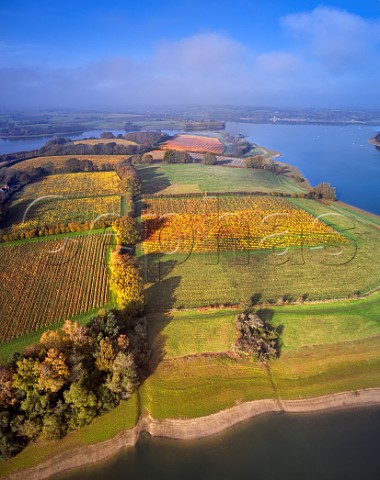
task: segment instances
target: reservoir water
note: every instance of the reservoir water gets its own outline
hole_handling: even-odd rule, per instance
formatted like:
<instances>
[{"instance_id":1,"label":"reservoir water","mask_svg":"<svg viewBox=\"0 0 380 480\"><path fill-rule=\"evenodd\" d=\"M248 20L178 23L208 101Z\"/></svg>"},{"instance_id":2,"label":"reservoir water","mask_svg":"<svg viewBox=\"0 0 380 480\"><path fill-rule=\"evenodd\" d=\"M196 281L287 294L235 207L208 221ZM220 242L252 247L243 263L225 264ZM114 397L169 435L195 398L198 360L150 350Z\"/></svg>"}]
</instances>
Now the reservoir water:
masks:
<instances>
[{"instance_id":1,"label":"reservoir water","mask_svg":"<svg viewBox=\"0 0 380 480\"><path fill-rule=\"evenodd\" d=\"M379 193L380 177L380 151L368 143L368 139L372 137L379 131L380 127L349 125L351 126L296 125L257 124L227 122L226 131L232 134L245 134L252 142L283 153L279 160L296 166L307 177L311 184L315 185L323 181L328 182L337 188L338 199L380 215L380 197ZM43 138L8 140L0 139L0 154L39 148L47 142L48 136ZM101 130L95 130L72 136L73 140L92 136L99 137ZM116 130L115 134L126 132L120 130Z\"/></svg>"},{"instance_id":2,"label":"reservoir water","mask_svg":"<svg viewBox=\"0 0 380 480\"><path fill-rule=\"evenodd\" d=\"M380 435L380 408L362 408L315 414L268 414L236 426L225 432L210 438L186 442L154 438L144 435L135 447L127 449L107 461L59 476L59 480L179 480L234 480L238 479L259 480L374 480L380 479L380 459L379 455Z\"/></svg>"},{"instance_id":3,"label":"reservoir water","mask_svg":"<svg viewBox=\"0 0 380 480\"><path fill-rule=\"evenodd\" d=\"M312 185L325 181L336 187L338 199L371 212L380 214L380 151L368 142L369 138L375 136L376 132L380 131L380 127L364 126L285 125L265 124L228 123L226 129L233 134L241 133L247 136L251 141L282 153L279 160L297 167L307 178Z\"/></svg>"}]
</instances>

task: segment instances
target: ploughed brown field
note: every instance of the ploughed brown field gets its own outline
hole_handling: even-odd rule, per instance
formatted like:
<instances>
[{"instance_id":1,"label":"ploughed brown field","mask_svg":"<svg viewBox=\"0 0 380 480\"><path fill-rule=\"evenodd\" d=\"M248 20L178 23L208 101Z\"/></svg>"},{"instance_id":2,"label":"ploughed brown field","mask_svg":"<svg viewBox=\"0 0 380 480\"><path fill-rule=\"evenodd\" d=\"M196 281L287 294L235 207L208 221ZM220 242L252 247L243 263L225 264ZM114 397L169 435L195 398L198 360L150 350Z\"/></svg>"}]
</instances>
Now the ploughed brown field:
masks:
<instances>
[{"instance_id":1,"label":"ploughed brown field","mask_svg":"<svg viewBox=\"0 0 380 480\"><path fill-rule=\"evenodd\" d=\"M174 138L162 144L161 149L180 150L191 152L208 152L216 154L222 154L225 148L222 142L218 138L196 135L181 134L174 137Z\"/></svg>"}]
</instances>

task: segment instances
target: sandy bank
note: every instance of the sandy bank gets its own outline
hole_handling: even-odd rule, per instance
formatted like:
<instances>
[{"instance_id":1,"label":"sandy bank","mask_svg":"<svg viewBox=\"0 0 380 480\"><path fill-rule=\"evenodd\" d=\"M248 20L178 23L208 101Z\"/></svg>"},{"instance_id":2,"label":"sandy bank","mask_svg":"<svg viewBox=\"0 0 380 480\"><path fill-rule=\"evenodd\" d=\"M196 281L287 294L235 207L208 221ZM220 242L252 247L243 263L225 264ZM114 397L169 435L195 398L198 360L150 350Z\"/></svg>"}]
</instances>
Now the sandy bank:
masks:
<instances>
[{"instance_id":1,"label":"sandy bank","mask_svg":"<svg viewBox=\"0 0 380 480\"><path fill-rule=\"evenodd\" d=\"M71 469L91 464L108 458L120 451L121 449L135 445L141 432L147 432L153 436L185 440L204 438L221 432L241 422L262 414L272 412L282 412L303 413L380 404L380 387L352 392L346 392L308 399L290 400L259 400L240 404L209 416L192 419L176 419L156 420L148 416L141 418L135 428L123 432L112 439L95 445L81 447L74 450L59 453L35 467L8 475L6 480L42 480Z\"/></svg>"},{"instance_id":2,"label":"sandy bank","mask_svg":"<svg viewBox=\"0 0 380 480\"><path fill-rule=\"evenodd\" d=\"M377 136L369 139L369 143L375 146L380 147L380 140L378 140Z\"/></svg>"}]
</instances>

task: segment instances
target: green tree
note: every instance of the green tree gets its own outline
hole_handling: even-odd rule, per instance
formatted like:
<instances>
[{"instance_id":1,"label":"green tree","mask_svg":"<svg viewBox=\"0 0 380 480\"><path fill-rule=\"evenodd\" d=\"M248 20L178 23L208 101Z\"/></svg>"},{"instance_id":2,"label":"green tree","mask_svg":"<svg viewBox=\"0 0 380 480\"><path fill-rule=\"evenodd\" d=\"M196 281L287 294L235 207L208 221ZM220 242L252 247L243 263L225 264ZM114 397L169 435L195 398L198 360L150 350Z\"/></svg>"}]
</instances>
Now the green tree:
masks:
<instances>
[{"instance_id":1,"label":"green tree","mask_svg":"<svg viewBox=\"0 0 380 480\"><path fill-rule=\"evenodd\" d=\"M116 338L119 334L120 330L117 320L113 312L108 312L103 309L99 311L97 316L91 318L87 325L89 332L91 336L96 338L98 342L104 337L108 337L112 339Z\"/></svg>"},{"instance_id":2,"label":"green tree","mask_svg":"<svg viewBox=\"0 0 380 480\"><path fill-rule=\"evenodd\" d=\"M127 398L136 388L139 378L135 362L132 354L130 353L119 352L114 361L112 371L108 381L107 381L106 385L110 391L116 393L122 398Z\"/></svg>"},{"instance_id":3,"label":"green tree","mask_svg":"<svg viewBox=\"0 0 380 480\"><path fill-rule=\"evenodd\" d=\"M14 388L24 391L26 395L27 394L32 393L36 391L40 373L39 372L39 366L40 362L36 359L32 358L25 358L17 362L17 368L16 372L13 376L13 384Z\"/></svg>"},{"instance_id":4,"label":"green tree","mask_svg":"<svg viewBox=\"0 0 380 480\"><path fill-rule=\"evenodd\" d=\"M217 162L217 158L215 154L208 152L206 154L205 152L203 159L203 163L206 165L215 165Z\"/></svg>"},{"instance_id":5,"label":"green tree","mask_svg":"<svg viewBox=\"0 0 380 480\"><path fill-rule=\"evenodd\" d=\"M64 396L65 402L71 407L70 423L69 421L70 427L74 429L79 428L90 423L93 418L97 415L98 409L98 401L94 392L87 389L82 382L73 382L69 389L64 392Z\"/></svg>"},{"instance_id":6,"label":"green tree","mask_svg":"<svg viewBox=\"0 0 380 480\"><path fill-rule=\"evenodd\" d=\"M168 149L169 150L165 150L163 158L163 162L168 163L174 163L173 159L174 157L174 153L176 153L172 150Z\"/></svg>"},{"instance_id":7,"label":"green tree","mask_svg":"<svg viewBox=\"0 0 380 480\"><path fill-rule=\"evenodd\" d=\"M0 459L5 460L15 455L24 448L26 442L24 438L23 439L16 428L12 428L12 415L10 411L0 411Z\"/></svg>"},{"instance_id":8,"label":"green tree","mask_svg":"<svg viewBox=\"0 0 380 480\"><path fill-rule=\"evenodd\" d=\"M67 425L66 420L68 408L63 402L59 401L54 409L49 409L43 418L43 422L42 427L41 434L44 438L49 439L58 439L63 437L67 432Z\"/></svg>"}]
</instances>

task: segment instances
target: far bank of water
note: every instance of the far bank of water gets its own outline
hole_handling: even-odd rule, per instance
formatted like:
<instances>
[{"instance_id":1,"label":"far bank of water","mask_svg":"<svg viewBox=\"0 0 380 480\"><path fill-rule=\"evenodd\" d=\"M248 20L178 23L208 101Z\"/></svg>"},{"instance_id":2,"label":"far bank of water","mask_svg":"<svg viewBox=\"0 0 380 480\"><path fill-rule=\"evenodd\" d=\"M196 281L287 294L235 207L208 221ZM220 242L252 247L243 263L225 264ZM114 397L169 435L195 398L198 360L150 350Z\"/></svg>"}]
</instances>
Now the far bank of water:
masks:
<instances>
[{"instance_id":1,"label":"far bank of water","mask_svg":"<svg viewBox=\"0 0 380 480\"><path fill-rule=\"evenodd\" d=\"M356 409L315 414L269 414L244 423L214 437L193 441L178 441L154 438L144 435L135 447L126 450L106 462L59 476L59 480L118 480L122 479L135 480L149 479L160 480L230 480L241 479L276 480L342 480L375 479L379 478L380 462L378 451L380 443L380 408L361 408Z\"/></svg>"},{"instance_id":2,"label":"far bank of water","mask_svg":"<svg viewBox=\"0 0 380 480\"><path fill-rule=\"evenodd\" d=\"M46 144L50 140L54 138L54 134L49 136L34 137L16 138L12 139L0 138L0 154L13 153L21 151L28 151L40 148ZM80 134L72 135L59 135L57 136L70 138L72 140L78 140L91 137L99 138L101 133L105 130L90 130L92 131L87 131ZM112 132L115 136L119 134L126 134L125 130L112 130Z\"/></svg>"}]
</instances>

